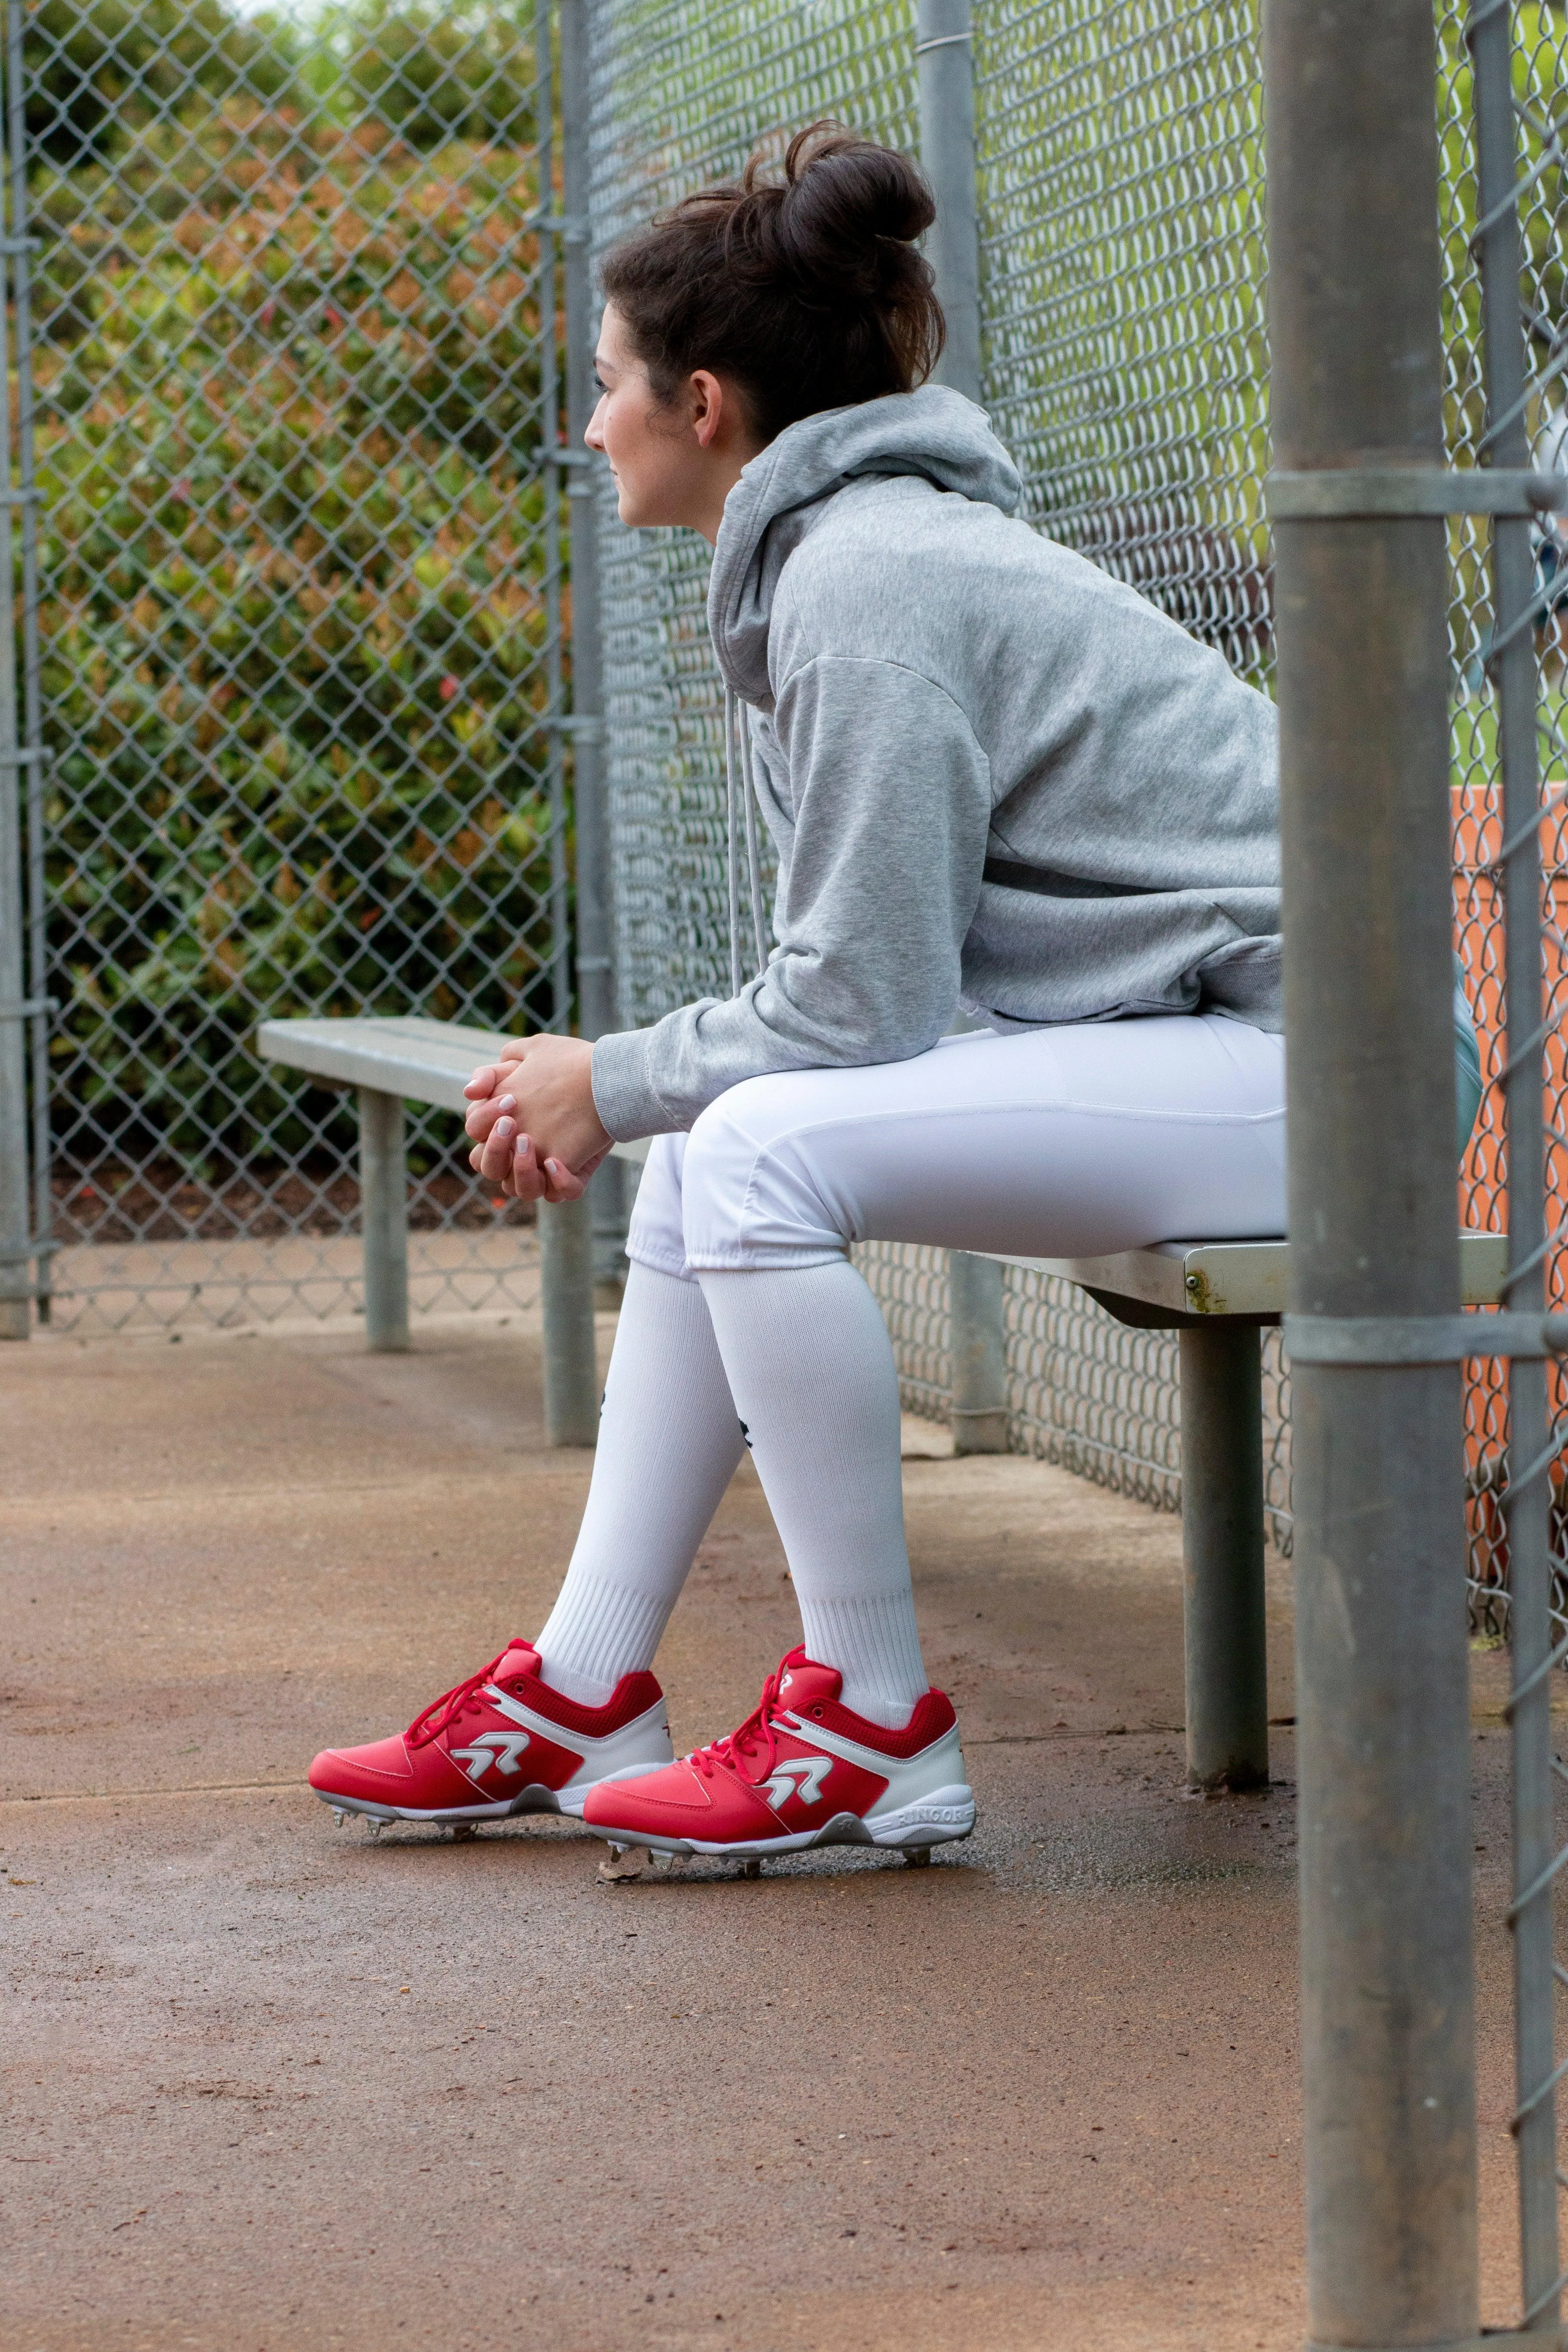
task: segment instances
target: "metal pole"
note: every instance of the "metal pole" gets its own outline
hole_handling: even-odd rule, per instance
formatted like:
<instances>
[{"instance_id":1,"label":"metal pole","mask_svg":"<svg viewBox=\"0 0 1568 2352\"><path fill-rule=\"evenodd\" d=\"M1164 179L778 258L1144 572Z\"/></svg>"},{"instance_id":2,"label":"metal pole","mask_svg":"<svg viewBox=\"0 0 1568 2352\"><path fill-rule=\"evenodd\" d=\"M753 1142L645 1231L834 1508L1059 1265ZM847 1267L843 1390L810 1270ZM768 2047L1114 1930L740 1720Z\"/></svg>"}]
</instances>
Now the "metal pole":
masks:
<instances>
[{"instance_id":1,"label":"metal pole","mask_svg":"<svg viewBox=\"0 0 1568 2352\"><path fill-rule=\"evenodd\" d=\"M936 202L936 218L928 238L928 256L933 267L947 328L946 344L936 379L978 402L981 385L980 280L975 174L974 109L970 0L916 0L916 38L921 163Z\"/></svg>"},{"instance_id":2,"label":"metal pole","mask_svg":"<svg viewBox=\"0 0 1568 2352\"><path fill-rule=\"evenodd\" d=\"M1310 2337L1319 2347L1447 2347L1478 2334L1468 1697L1459 1366L1308 1362L1306 1347L1293 1363L1303 2018ZM1442 520L1367 516L1280 522L1277 538L1293 1314L1405 1319L1458 1310L1447 718L1446 536ZM1435 27L1430 0L1393 0L1354 12L1313 0L1271 0L1266 18L1275 464L1284 470L1439 465L1443 458Z\"/></svg>"},{"instance_id":3,"label":"metal pole","mask_svg":"<svg viewBox=\"0 0 1568 2352\"><path fill-rule=\"evenodd\" d=\"M554 1447L592 1447L596 1444L599 1412L596 1360L576 1343L581 1300L590 1299L589 1336L592 1339L593 1223L590 1202L586 1193L581 1200L552 1205L541 1202L538 1211L544 1341L543 1379L546 1444Z\"/></svg>"},{"instance_id":4,"label":"metal pole","mask_svg":"<svg viewBox=\"0 0 1568 2352\"><path fill-rule=\"evenodd\" d=\"M927 242L948 331L936 379L978 403L981 393L980 296L971 11L970 0L916 0L915 48L918 72L921 163L936 202L936 218ZM1003 1453L1007 1449L1006 1378L1003 1274L997 1265L955 1251L948 1260L951 1339L951 1413L955 1454Z\"/></svg>"},{"instance_id":5,"label":"metal pole","mask_svg":"<svg viewBox=\"0 0 1568 2352\"><path fill-rule=\"evenodd\" d=\"M570 453L558 443L560 383L555 336L557 252L573 223L556 211L553 173L555 92L550 0L537 0L535 20L541 240L542 403L547 437L544 494L555 618L551 661L551 711L554 728L551 772L562 817L556 832L560 887L554 895L555 1027L568 1026L569 1001L562 745L564 734L575 730L563 720L559 623L560 488L565 475L574 562L578 551L577 506L570 498L574 470L562 462ZM596 1434L596 1370L590 1204L587 1200L552 1207L541 1202L538 1213L542 1307L546 1443L553 1446L593 1444ZM574 664L581 621L578 586L574 583ZM569 338L567 400L571 400Z\"/></svg>"},{"instance_id":6,"label":"metal pole","mask_svg":"<svg viewBox=\"0 0 1568 2352\"><path fill-rule=\"evenodd\" d=\"M1211 1328L1181 1330L1180 1339L1186 1739L1189 1784L1198 1789L1239 1790L1268 1785L1268 1772L1261 1413L1261 1358L1258 1330L1248 1325L1216 1320Z\"/></svg>"},{"instance_id":7,"label":"metal pole","mask_svg":"<svg viewBox=\"0 0 1568 2352\"><path fill-rule=\"evenodd\" d=\"M551 1028L564 1034L570 1030L572 1003L570 890L563 743L561 729L563 708L561 477L556 460L560 402L559 351L556 333L560 220L554 191L554 100L551 0L535 0L535 141L540 205L538 226L540 414L543 431L541 481L544 551L545 661L548 737L547 770L550 812L550 920Z\"/></svg>"},{"instance_id":8,"label":"metal pole","mask_svg":"<svg viewBox=\"0 0 1568 2352\"><path fill-rule=\"evenodd\" d=\"M594 1040L619 1025L614 967L611 868L605 749L604 677L598 510L600 460L584 446L584 435L598 396L593 377L596 310L593 298L591 246L590 0L560 0L559 56L565 298L565 444L561 453L568 506L572 592L573 759L575 856L576 968L580 1034ZM623 1164L610 1158L591 1181L595 1282L618 1285L624 1277L626 1218Z\"/></svg>"},{"instance_id":9,"label":"metal pole","mask_svg":"<svg viewBox=\"0 0 1568 2352\"><path fill-rule=\"evenodd\" d=\"M406 1195L404 1108L401 1097L363 1087L359 1090L361 1123L361 1198L366 1345L374 1351L402 1352L409 1346Z\"/></svg>"},{"instance_id":10,"label":"metal pole","mask_svg":"<svg viewBox=\"0 0 1568 2352\"><path fill-rule=\"evenodd\" d=\"M25 10L21 0L7 0L6 129L10 164L9 235L14 243L13 297L17 436L16 484L21 529L23 729L26 744L42 747L37 526L30 272L31 268L24 74ZM26 767L28 965L32 1000L31 1055L34 1239L37 1320L48 1324L52 1311L52 1211L47 983L47 937L45 841L45 760L39 755Z\"/></svg>"},{"instance_id":11,"label":"metal pole","mask_svg":"<svg viewBox=\"0 0 1568 2352\"><path fill-rule=\"evenodd\" d=\"M1548 1481L1549 1417L1546 1365L1523 1360L1510 1365L1510 1482L1507 1501L1510 1573L1510 1641L1512 1683L1515 2018L1518 2162L1524 2324L1554 2331L1560 2301L1555 2101L1552 2086L1555 2055L1553 1778L1550 1659L1552 1647ZM1508 1053L1504 1083L1509 1146L1510 1307L1542 1310L1546 1300L1541 865L1535 627L1510 627L1529 611L1535 585L1530 522L1498 520L1492 526L1493 645L1503 646L1491 664L1501 768ZM1470 17L1488 403L1483 454L1490 466L1525 467L1530 461L1521 302L1521 237L1514 191L1519 162L1510 70L1510 9L1480 2Z\"/></svg>"},{"instance_id":12,"label":"metal pole","mask_svg":"<svg viewBox=\"0 0 1568 2352\"><path fill-rule=\"evenodd\" d=\"M950 1310L952 1337L950 1386L952 1440L954 1454L1005 1453L1008 1449L1004 1271L996 1262L964 1253L949 1253Z\"/></svg>"},{"instance_id":13,"label":"metal pole","mask_svg":"<svg viewBox=\"0 0 1568 2352\"><path fill-rule=\"evenodd\" d=\"M24 900L20 812L27 769L26 748L19 739L16 670L14 505L9 501L13 473L12 370L6 365L0 428L5 434L2 473L8 497L0 519L0 1340L26 1340L31 1329L32 1249L26 1056L26 1003L24 982ZM0 266L0 309L6 309L7 270Z\"/></svg>"}]
</instances>

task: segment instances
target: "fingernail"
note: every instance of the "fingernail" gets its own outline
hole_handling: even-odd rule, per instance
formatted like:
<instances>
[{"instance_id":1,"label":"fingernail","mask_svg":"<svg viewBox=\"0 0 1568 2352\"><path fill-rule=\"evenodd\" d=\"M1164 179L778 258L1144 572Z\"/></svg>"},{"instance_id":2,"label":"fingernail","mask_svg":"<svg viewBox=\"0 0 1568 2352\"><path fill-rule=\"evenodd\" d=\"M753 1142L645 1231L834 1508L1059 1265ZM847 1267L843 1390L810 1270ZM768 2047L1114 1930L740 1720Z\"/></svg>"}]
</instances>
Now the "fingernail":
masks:
<instances>
[{"instance_id":1,"label":"fingernail","mask_svg":"<svg viewBox=\"0 0 1568 2352\"><path fill-rule=\"evenodd\" d=\"M509 1094L499 1097L499 1105L501 1109L508 1112L515 1111L517 1107L516 1098Z\"/></svg>"},{"instance_id":2,"label":"fingernail","mask_svg":"<svg viewBox=\"0 0 1568 2352\"><path fill-rule=\"evenodd\" d=\"M492 1131L495 1139L504 1141L509 1139L514 1127L514 1122L510 1118L502 1116L497 1122Z\"/></svg>"}]
</instances>

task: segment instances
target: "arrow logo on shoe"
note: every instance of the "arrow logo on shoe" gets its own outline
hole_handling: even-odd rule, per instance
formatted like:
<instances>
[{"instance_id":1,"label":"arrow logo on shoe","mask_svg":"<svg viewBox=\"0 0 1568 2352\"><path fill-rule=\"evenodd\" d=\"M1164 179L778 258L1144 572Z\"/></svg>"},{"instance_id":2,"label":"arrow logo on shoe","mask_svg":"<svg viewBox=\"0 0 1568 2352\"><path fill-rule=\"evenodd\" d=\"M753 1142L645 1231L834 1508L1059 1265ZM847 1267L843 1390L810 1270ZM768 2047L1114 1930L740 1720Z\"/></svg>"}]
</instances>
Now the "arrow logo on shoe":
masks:
<instances>
[{"instance_id":1,"label":"arrow logo on shoe","mask_svg":"<svg viewBox=\"0 0 1568 2352\"><path fill-rule=\"evenodd\" d=\"M470 1746L449 1749L450 1758L467 1767L470 1777L477 1777L496 1765L503 1775L515 1775L519 1769L518 1759L530 1744L530 1734L489 1732L479 1736Z\"/></svg>"},{"instance_id":2,"label":"arrow logo on shoe","mask_svg":"<svg viewBox=\"0 0 1568 2352\"><path fill-rule=\"evenodd\" d=\"M835 1759L827 1755L793 1759L778 1762L765 1786L765 1794L775 1808L798 1794L803 1803L813 1804L819 1801L822 1785Z\"/></svg>"}]
</instances>

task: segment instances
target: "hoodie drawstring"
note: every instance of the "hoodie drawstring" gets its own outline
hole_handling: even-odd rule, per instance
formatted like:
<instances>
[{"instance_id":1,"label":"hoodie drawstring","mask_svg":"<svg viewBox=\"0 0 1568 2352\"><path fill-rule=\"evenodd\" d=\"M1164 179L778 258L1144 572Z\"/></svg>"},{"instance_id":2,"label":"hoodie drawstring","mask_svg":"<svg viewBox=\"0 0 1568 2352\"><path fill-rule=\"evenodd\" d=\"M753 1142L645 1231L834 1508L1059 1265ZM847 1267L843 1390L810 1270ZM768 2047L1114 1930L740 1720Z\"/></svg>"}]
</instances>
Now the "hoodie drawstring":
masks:
<instances>
[{"instance_id":1,"label":"hoodie drawstring","mask_svg":"<svg viewBox=\"0 0 1568 2352\"><path fill-rule=\"evenodd\" d=\"M724 692L725 780L726 787L726 867L731 996L738 997L742 988L739 863L741 825L738 820L737 797L742 804L749 899L758 975L766 968L768 958L763 896L755 792L749 729L743 709L726 682ZM739 775L735 755L736 737L740 745Z\"/></svg>"},{"instance_id":2,"label":"hoodie drawstring","mask_svg":"<svg viewBox=\"0 0 1568 2352\"><path fill-rule=\"evenodd\" d=\"M739 996L742 988L739 926L738 831L736 818L736 782L734 751L735 722L735 697L726 682L724 692L724 758L726 797L726 870L731 988L731 998Z\"/></svg>"},{"instance_id":3,"label":"hoodie drawstring","mask_svg":"<svg viewBox=\"0 0 1568 2352\"><path fill-rule=\"evenodd\" d=\"M749 889L757 973L766 970L768 960L767 929L763 896L760 847L757 826L758 809L750 729L743 709L738 709L741 736L741 756Z\"/></svg>"}]
</instances>

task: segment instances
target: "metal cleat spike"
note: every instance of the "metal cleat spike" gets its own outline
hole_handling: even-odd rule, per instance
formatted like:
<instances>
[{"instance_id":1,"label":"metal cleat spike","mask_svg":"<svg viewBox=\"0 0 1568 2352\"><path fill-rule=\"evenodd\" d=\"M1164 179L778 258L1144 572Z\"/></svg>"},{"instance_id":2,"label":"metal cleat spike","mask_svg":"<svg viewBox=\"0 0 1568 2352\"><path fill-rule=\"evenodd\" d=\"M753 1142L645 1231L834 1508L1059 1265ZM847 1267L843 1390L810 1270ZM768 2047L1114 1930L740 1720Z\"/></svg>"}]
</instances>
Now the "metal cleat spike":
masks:
<instances>
[{"instance_id":1,"label":"metal cleat spike","mask_svg":"<svg viewBox=\"0 0 1568 2352\"><path fill-rule=\"evenodd\" d=\"M608 1842L608 1852L598 1866L597 1875L602 1881L616 1882L636 1879L642 1876L649 1859L647 1850L639 1846Z\"/></svg>"},{"instance_id":2,"label":"metal cleat spike","mask_svg":"<svg viewBox=\"0 0 1568 2352\"><path fill-rule=\"evenodd\" d=\"M906 1865L914 1868L922 1868L930 1866L931 1856L930 1848L910 1847L903 1849L903 1856Z\"/></svg>"},{"instance_id":3,"label":"metal cleat spike","mask_svg":"<svg viewBox=\"0 0 1568 2352\"><path fill-rule=\"evenodd\" d=\"M763 1861L761 1857L743 1858L741 1864L741 1874L742 1878L750 1880L760 1879L763 1874Z\"/></svg>"},{"instance_id":4,"label":"metal cleat spike","mask_svg":"<svg viewBox=\"0 0 1568 2352\"><path fill-rule=\"evenodd\" d=\"M366 1820L367 1836L373 1840L379 1838L382 1831L387 1824L384 1818L367 1815Z\"/></svg>"},{"instance_id":5,"label":"metal cleat spike","mask_svg":"<svg viewBox=\"0 0 1568 2352\"><path fill-rule=\"evenodd\" d=\"M343 1827L346 1816L344 1809L335 1807L331 1809L334 1828L341 1831Z\"/></svg>"},{"instance_id":6,"label":"metal cleat spike","mask_svg":"<svg viewBox=\"0 0 1568 2352\"><path fill-rule=\"evenodd\" d=\"M465 1822L458 1822L450 1825L452 1839L456 1842L465 1842L472 1839L477 1835L475 1824Z\"/></svg>"}]
</instances>

